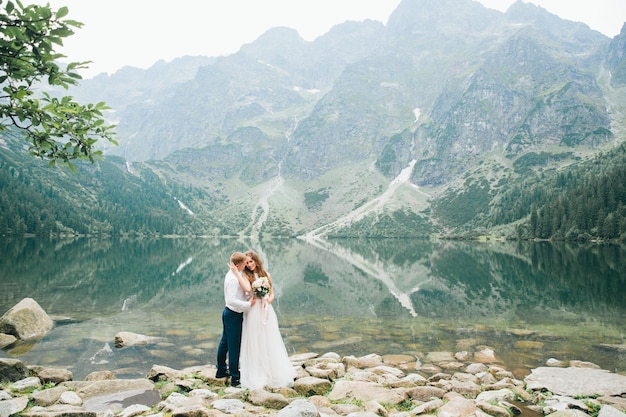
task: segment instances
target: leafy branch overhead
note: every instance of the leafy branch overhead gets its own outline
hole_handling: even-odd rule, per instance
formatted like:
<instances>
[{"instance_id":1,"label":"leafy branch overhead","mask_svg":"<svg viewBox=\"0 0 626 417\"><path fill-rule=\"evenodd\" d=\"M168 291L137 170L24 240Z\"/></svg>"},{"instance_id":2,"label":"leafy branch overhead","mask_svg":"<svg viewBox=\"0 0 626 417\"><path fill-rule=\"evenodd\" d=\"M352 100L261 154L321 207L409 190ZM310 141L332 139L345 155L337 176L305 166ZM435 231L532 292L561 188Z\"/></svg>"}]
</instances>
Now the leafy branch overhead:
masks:
<instances>
[{"instance_id":1,"label":"leafy branch overhead","mask_svg":"<svg viewBox=\"0 0 626 417\"><path fill-rule=\"evenodd\" d=\"M19 0L5 2L0 0L3 10L0 17L0 132L14 130L21 132L28 143L31 155L50 161L50 166L59 162L73 168L71 160L86 159L92 162L101 155L101 151L94 149L97 141L103 139L115 144L114 135L114 126L105 121L103 112L110 108L103 102L83 105L74 101L72 96L54 97L41 89L46 84L67 89L71 85L76 85L82 77L76 71L87 66L88 62L73 62L60 67L58 60L66 56L54 50L63 45L63 39L74 34L73 28L80 28L82 23L67 19L68 9L64 6L55 12L49 6L25 5Z\"/></svg>"}]
</instances>

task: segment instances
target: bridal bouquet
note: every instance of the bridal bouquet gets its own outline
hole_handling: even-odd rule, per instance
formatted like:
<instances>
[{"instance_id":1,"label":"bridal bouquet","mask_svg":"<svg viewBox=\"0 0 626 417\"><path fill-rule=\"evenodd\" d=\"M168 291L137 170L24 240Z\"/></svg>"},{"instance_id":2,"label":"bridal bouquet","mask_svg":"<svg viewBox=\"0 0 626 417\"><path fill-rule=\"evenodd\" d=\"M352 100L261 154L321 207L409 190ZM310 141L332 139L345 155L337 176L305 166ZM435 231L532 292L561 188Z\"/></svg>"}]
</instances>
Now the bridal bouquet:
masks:
<instances>
[{"instance_id":1,"label":"bridal bouquet","mask_svg":"<svg viewBox=\"0 0 626 417\"><path fill-rule=\"evenodd\" d=\"M270 285L269 281L267 277L259 277L251 284L252 290L255 296L259 298L262 298L269 294L270 289Z\"/></svg>"}]
</instances>

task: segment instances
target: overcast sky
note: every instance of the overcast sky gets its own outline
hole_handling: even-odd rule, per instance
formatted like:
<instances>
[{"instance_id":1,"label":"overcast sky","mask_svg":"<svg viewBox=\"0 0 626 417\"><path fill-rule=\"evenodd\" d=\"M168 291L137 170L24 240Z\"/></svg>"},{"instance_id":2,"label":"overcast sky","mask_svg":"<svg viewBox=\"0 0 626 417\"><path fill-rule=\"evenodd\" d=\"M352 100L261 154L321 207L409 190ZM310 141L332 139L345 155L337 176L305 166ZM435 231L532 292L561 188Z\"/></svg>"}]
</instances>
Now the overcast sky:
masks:
<instances>
[{"instance_id":1,"label":"overcast sky","mask_svg":"<svg viewBox=\"0 0 626 417\"><path fill-rule=\"evenodd\" d=\"M401 0L177 0L173 1L153 0L31 0L30 3L49 4L55 9L67 5L70 13L67 18L83 22L84 26L68 39L61 51L72 61L91 61L90 70L82 73L87 78L102 72L112 73L126 65L147 69L160 59L167 61L186 55L220 56L235 53L243 44L252 42L268 29L279 25L296 29L303 38L310 41L327 32L332 26L350 20L361 21L367 19L377 20L386 24L389 16ZM565 19L582 22L611 38L619 33L626 19L626 0L527 0ZM488 7L504 11L516 0L477 0Z\"/></svg>"}]
</instances>

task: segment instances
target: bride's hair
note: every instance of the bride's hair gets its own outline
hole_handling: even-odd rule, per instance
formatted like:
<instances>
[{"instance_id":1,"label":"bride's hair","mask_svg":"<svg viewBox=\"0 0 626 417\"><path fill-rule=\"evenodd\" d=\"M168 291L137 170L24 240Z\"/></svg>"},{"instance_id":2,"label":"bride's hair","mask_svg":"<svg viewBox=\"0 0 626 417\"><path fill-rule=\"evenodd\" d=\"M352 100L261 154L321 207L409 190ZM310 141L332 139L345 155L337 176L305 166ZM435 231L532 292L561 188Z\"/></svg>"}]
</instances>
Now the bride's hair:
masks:
<instances>
[{"instance_id":1,"label":"bride's hair","mask_svg":"<svg viewBox=\"0 0 626 417\"><path fill-rule=\"evenodd\" d=\"M256 270L252 271L246 266L244 269L244 271L249 278L253 280L255 272L259 277L268 277L271 285L271 279L268 274L264 267L263 263L258 255L254 250L250 250L244 253L248 256L254 260L256 265Z\"/></svg>"}]
</instances>

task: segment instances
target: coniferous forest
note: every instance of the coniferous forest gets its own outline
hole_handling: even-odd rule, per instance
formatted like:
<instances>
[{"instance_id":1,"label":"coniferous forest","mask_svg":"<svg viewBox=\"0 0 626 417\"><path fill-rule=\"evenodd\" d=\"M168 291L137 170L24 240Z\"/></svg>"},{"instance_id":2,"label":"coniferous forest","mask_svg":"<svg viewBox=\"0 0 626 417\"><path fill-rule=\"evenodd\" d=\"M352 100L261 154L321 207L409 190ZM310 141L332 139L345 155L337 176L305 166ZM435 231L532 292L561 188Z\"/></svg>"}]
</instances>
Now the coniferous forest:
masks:
<instances>
[{"instance_id":1,"label":"coniferous forest","mask_svg":"<svg viewBox=\"0 0 626 417\"><path fill-rule=\"evenodd\" d=\"M218 213L212 214L211 209L224 202L202 188L177 182L175 175L165 163L160 166L146 164L131 174L120 157L107 157L93 165L88 163L80 164L76 174L60 167L49 168L46 163L30 157L27 153L8 147L0 147L0 236L117 235L236 235L240 230L220 220ZM449 225L455 238L471 238L507 224L516 226L505 237L513 239L587 240L616 241L626 237L626 144L588 160L557 170L525 175L495 196L483 187L465 187L462 204L456 199L434 201L431 216L441 224ZM389 216L378 229L358 230L337 235L343 237L424 237L437 233L442 237L447 236L429 224L394 220L395 216ZM179 201L203 209L199 214L183 209ZM458 215L461 207L465 217Z\"/></svg>"}]
</instances>

